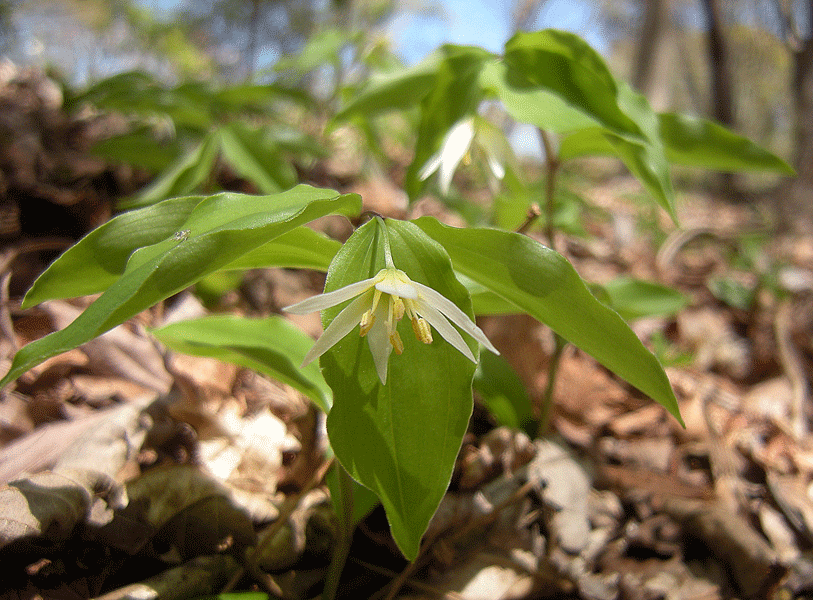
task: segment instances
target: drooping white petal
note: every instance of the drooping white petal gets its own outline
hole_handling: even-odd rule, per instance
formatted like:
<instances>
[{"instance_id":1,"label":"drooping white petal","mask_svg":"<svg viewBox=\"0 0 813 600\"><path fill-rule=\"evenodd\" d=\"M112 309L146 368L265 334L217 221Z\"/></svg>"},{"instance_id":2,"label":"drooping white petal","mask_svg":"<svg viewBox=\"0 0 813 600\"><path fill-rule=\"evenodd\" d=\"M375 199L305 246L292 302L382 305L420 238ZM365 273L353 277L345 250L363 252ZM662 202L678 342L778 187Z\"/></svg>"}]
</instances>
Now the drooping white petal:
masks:
<instances>
[{"instance_id":1,"label":"drooping white petal","mask_svg":"<svg viewBox=\"0 0 813 600\"><path fill-rule=\"evenodd\" d=\"M452 322L474 338L492 352L499 355L499 351L491 343L480 328L455 304L435 290L417 282L413 282L413 285L417 287L420 294L420 298L430 305L438 310Z\"/></svg>"},{"instance_id":2,"label":"drooping white petal","mask_svg":"<svg viewBox=\"0 0 813 600\"><path fill-rule=\"evenodd\" d=\"M453 175L459 164L467 153L474 136L474 128L473 119L469 118L458 122L452 127L444 140L441 152L441 161L439 173L439 187L444 194L448 194L450 187Z\"/></svg>"},{"instance_id":3,"label":"drooping white petal","mask_svg":"<svg viewBox=\"0 0 813 600\"><path fill-rule=\"evenodd\" d=\"M470 360L476 363L477 361L474 355L458 331L453 327L442 313L426 302L420 299L416 303L416 308L419 314L448 342Z\"/></svg>"},{"instance_id":4,"label":"drooping white petal","mask_svg":"<svg viewBox=\"0 0 813 600\"><path fill-rule=\"evenodd\" d=\"M388 361L393 348L389 340L388 333L386 326L386 310L383 306L384 303L380 303L375 312L375 321L373 326L366 336L378 376L382 384L386 384L388 369Z\"/></svg>"},{"instance_id":5,"label":"drooping white petal","mask_svg":"<svg viewBox=\"0 0 813 600\"><path fill-rule=\"evenodd\" d=\"M303 362L303 367L320 356L348 334L359 322L364 312L370 308L374 291L371 289L354 300L336 316L306 355Z\"/></svg>"},{"instance_id":6,"label":"drooping white petal","mask_svg":"<svg viewBox=\"0 0 813 600\"><path fill-rule=\"evenodd\" d=\"M369 288L373 286L376 276L368 279L350 284L334 291L317 295L295 304L283 308L282 310L294 314L307 314L313 312L320 311L332 307L357 296Z\"/></svg>"},{"instance_id":7,"label":"drooping white petal","mask_svg":"<svg viewBox=\"0 0 813 600\"><path fill-rule=\"evenodd\" d=\"M433 173L438 169L441 163L441 154L442 153L438 152L431 157L424 165L421 169L418 174L419 180L423 181L429 177Z\"/></svg>"}]
</instances>

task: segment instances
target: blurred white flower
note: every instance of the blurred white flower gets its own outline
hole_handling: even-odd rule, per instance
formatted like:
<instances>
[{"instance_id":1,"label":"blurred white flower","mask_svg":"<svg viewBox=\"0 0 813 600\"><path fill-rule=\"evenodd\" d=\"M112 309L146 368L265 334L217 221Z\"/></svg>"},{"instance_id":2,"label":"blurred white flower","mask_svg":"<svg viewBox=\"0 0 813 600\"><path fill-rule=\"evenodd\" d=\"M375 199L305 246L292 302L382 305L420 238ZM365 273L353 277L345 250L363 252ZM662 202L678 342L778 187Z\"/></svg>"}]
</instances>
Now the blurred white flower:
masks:
<instances>
[{"instance_id":1,"label":"blurred white flower","mask_svg":"<svg viewBox=\"0 0 813 600\"><path fill-rule=\"evenodd\" d=\"M441 145L439 152L434 155L424 164L419 173L419 179L426 180L430 175L439 170L439 187L444 195L448 194L454 172L468 152L475 134L474 118L470 117L462 120L455 124L447 133Z\"/></svg>"},{"instance_id":2,"label":"blurred white flower","mask_svg":"<svg viewBox=\"0 0 813 600\"><path fill-rule=\"evenodd\" d=\"M421 181L431 176L434 172L438 171L438 184L442 194L448 195L453 176L461 162L468 165L472 160L472 154L484 158L490 174L489 183L494 192L498 182L502 181L506 174L506 163L514 163L513 153L503 131L481 116L477 115L460 120L448 131L441 145L440 150L425 163L417 175Z\"/></svg>"}]
</instances>

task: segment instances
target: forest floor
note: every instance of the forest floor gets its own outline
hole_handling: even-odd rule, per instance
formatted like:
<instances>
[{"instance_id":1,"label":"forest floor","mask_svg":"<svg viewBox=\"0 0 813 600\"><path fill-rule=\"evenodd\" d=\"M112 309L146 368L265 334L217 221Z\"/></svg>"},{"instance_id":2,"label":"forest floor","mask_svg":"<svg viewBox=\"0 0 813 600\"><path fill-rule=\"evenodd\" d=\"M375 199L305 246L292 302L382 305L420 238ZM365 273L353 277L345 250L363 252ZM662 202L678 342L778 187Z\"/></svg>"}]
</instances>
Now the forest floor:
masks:
<instances>
[{"instance_id":1,"label":"forest floor","mask_svg":"<svg viewBox=\"0 0 813 600\"><path fill-rule=\"evenodd\" d=\"M363 598L713 600L719 598L799 598L813 595L813 454L810 387L813 363L813 235L772 233L754 203L730 203L700 191L680 193L680 228L641 209L635 182L619 176L584 184L579 191L594 211L583 223L588 237L560 235L555 244L587 281L602 283L623 275L661 283L682 291L688 302L678 313L632 320L633 330L663 359L687 427L577 349L566 346L558 369L550 431L537 439L497 424L478 397L449 491L429 529L417 561L407 565L390 538L384 512L376 508L357 528L338 597ZM188 290L76 350L50 359L23 376L0 395L0 592L3 598L194 598L213 592L253 590L292 599L318 596L337 532L323 478L329 465L323 416L294 389L227 363L169 352L150 336L148 328L211 312ZM0 199L0 366L4 373L16 349L70 322L92 298L48 302L26 311L19 308L23 292L48 262L77 237L110 217L114 201L145 182L139 173L106 164L86 153L93 127L64 117L47 79L33 72L12 80L0 73L3 181ZM549 330L527 316L482 317L479 324L518 374L539 416L556 342ZM249 273L218 301L217 310L260 316L322 290L323 274L266 269ZM452 224L459 218L432 199L407 208L390 180L352 180L343 191L360 191L368 208L399 217L430 213ZM350 234L348 221L331 217L315 225L338 238ZM321 330L317 314L295 321L314 337Z\"/></svg>"}]
</instances>

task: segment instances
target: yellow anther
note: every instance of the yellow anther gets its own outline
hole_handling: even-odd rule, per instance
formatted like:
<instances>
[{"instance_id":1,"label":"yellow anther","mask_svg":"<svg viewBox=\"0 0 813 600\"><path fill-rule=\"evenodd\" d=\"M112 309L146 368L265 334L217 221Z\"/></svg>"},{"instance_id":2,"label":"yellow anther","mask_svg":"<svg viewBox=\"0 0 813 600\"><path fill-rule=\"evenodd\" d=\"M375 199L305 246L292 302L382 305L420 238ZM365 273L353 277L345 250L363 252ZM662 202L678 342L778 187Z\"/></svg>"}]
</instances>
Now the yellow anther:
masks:
<instances>
[{"instance_id":1,"label":"yellow anther","mask_svg":"<svg viewBox=\"0 0 813 600\"><path fill-rule=\"evenodd\" d=\"M403 301L400 297L396 296L391 296L392 308L393 317L395 322L400 321L404 314L405 310L405 305Z\"/></svg>"},{"instance_id":2,"label":"yellow anther","mask_svg":"<svg viewBox=\"0 0 813 600\"><path fill-rule=\"evenodd\" d=\"M422 318L417 317L411 319L413 330L417 339L423 343L428 344L432 343L431 329L429 323Z\"/></svg>"},{"instance_id":3,"label":"yellow anther","mask_svg":"<svg viewBox=\"0 0 813 600\"><path fill-rule=\"evenodd\" d=\"M397 331L395 330L389 334L389 340L396 354L401 355L404 349L403 343Z\"/></svg>"},{"instance_id":4,"label":"yellow anther","mask_svg":"<svg viewBox=\"0 0 813 600\"><path fill-rule=\"evenodd\" d=\"M375 316L371 310L367 310L362 316L360 322L360 336L365 337L375 323Z\"/></svg>"}]
</instances>

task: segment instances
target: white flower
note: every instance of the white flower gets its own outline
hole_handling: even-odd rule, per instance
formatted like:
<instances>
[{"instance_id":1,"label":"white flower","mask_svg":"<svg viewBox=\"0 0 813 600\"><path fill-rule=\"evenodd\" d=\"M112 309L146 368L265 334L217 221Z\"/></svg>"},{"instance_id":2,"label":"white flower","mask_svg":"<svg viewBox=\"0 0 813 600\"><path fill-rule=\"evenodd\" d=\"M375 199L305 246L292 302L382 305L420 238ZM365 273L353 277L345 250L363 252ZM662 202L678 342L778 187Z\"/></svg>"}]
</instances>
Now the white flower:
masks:
<instances>
[{"instance_id":1,"label":"white flower","mask_svg":"<svg viewBox=\"0 0 813 600\"><path fill-rule=\"evenodd\" d=\"M427 161L421 169L418 176L420 180L424 180L439 169L439 186L444 195L448 195L454 173L461 161L466 157L475 134L474 118L466 118L455 124L447 133L441 145L441 149Z\"/></svg>"},{"instance_id":2,"label":"white flower","mask_svg":"<svg viewBox=\"0 0 813 600\"><path fill-rule=\"evenodd\" d=\"M453 346L471 361L476 362L475 357L461 335L451 322L496 354L500 354L486 337L482 330L455 304L433 289L412 280L402 271L393 267L386 267L371 278L351 284L331 292L321 294L282 309L293 314L305 314L330 308L351 299L356 298L336 316L305 357L302 367L320 356L348 334L356 324L360 324L360 335L367 338L379 379L386 384L388 360L393 348L398 355L403 352L403 344L397 330L397 324L405 314L410 318L417 339L426 344L432 343L431 325Z\"/></svg>"}]
</instances>

